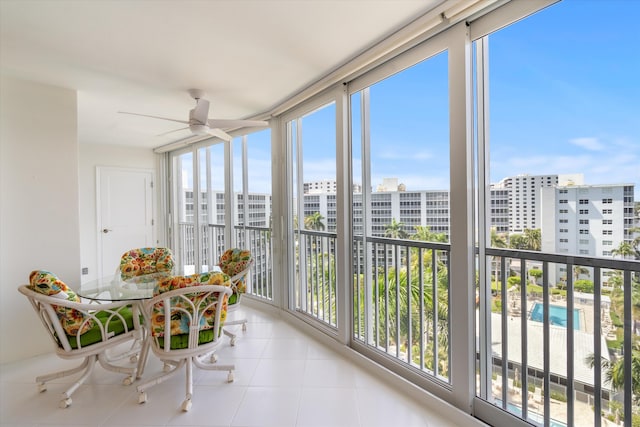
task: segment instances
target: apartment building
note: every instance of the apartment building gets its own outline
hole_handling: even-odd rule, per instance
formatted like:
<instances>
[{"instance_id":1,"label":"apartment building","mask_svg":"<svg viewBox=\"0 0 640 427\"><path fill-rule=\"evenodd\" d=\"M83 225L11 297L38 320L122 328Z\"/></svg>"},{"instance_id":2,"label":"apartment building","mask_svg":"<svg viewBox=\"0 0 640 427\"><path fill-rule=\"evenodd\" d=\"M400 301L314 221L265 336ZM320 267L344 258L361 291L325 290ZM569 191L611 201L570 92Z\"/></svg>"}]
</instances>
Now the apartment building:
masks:
<instances>
[{"instance_id":1,"label":"apartment building","mask_svg":"<svg viewBox=\"0 0 640 427\"><path fill-rule=\"evenodd\" d=\"M491 219L498 232L521 233L526 229L541 229L540 221L542 213L539 206L540 189L554 186L579 185L584 183L583 174L560 174L538 175L521 174L516 176L506 177L499 182L491 185ZM504 198L508 200L508 212L504 212ZM509 219L505 225L505 217Z\"/></svg>"},{"instance_id":2,"label":"apartment building","mask_svg":"<svg viewBox=\"0 0 640 427\"><path fill-rule=\"evenodd\" d=\"M540 209L544 214L541 219L542 251L546 252L596 257L611 257L622 242L631 241L633 224L634 184L621 184L605 185L570 185L541 188ZM549 277L552 283L568 274L559 266L556 270L556 277ZM606 282L606 272L603 272L603 281Z\"/></svg>"}]
</instances>

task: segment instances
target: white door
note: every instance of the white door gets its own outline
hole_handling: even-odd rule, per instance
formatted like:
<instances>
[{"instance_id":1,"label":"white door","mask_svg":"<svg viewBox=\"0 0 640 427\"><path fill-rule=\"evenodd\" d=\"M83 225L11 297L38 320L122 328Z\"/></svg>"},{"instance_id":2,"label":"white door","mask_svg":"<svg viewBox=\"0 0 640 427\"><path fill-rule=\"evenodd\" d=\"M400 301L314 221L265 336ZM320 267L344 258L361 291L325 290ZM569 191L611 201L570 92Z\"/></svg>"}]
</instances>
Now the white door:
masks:
<instances>
[{"instance_id":1,"label":"white door","mask_svg":"<svg viewBox=\"0 0 640 427\"><path fill-rule=\"evenodd\" d=\"M122 254L128 250L134 248L154 246L153 191L153 171L149 170L108 167L97 167L97 186L98 240L99 278L115 272Z\"/></svg>"}]
</instances>

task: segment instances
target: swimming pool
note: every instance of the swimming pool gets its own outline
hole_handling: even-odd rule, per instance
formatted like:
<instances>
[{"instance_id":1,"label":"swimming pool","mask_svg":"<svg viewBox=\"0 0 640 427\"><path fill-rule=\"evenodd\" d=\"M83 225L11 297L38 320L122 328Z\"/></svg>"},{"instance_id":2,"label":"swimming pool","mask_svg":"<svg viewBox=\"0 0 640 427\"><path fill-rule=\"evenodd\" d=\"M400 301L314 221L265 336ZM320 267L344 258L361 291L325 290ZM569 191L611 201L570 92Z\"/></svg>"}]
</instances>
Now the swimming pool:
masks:
<instances>
[{"instance_id":1,"label":"swimming pool","mask_svg":"<svg viewBox=\"0 0 640 427\"><path fill-rule=\"evenodd\" d=\"M560 326L567 327L567 310L565 306L549 305L550 311L549 316L550 324ZM538 322L543 322L544 308L543 303L536 303L530 313L530 320ZM574 330L580 330L579 309L574 309L573 317L574 325Z\"/></svg>"}]
</instances>

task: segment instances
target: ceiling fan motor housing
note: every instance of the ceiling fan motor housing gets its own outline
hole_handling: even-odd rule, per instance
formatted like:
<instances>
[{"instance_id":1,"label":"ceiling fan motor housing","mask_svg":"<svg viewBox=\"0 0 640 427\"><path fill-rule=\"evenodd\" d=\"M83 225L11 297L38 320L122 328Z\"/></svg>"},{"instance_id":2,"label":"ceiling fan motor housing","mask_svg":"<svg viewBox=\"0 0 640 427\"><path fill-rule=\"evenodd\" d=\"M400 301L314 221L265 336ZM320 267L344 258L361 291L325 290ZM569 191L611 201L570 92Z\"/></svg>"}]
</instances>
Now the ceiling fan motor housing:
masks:
<instances>
[{"instance_id":1,"label":"ceiling fan motor housing","mask_svg":"<svg viewBox=\"0 0 640 427\"><path fill-rule=\"evenodd\" d=\"M192 133L196 135L204 135L208 134L208 126L203 124L193 123L189 123L189 128Z\"/></svg>"}]
</instances>

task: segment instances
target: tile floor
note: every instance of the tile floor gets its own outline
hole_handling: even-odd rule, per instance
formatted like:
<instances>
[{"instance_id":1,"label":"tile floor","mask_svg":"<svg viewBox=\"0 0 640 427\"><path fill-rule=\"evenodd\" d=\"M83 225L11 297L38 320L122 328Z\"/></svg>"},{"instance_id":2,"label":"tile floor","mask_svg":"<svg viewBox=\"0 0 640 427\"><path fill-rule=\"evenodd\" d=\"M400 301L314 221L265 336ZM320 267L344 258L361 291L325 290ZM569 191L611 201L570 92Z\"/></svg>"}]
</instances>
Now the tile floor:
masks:
<instances>
[{"instance_id":1,"label":"tile floor","mask_svg":"<svg viewBox=\"0 0 640 427\"><path fill-rule=\"evenodd\" d=\"M454 426L452 422L425 408L336 352L274 315L245 306L231 316L245 316L249 321L247 331L243 333L238 325L233 327L239 335L235 346L231 348L227 338L218 351L219 363L235 363L235 382L226 384L226 372L194 370L194 387L193 406L189 412L181 412L180 406L184 398L184 373L148 390L148 402L138 404L135 385L125 386L121 384L123 376L109 372L97 366L89 380L73 394L73 404L67 409L57 408L70 377L51 381L46 392L38 393L34 376L55 371L78 363L63 360L54 355L44 355L0 366L0 426L267 426L282 427L343 426L347 427L404 426ZM144 377L159 371L163 365L151 354Z\"/></svg>"}]
</instances>

